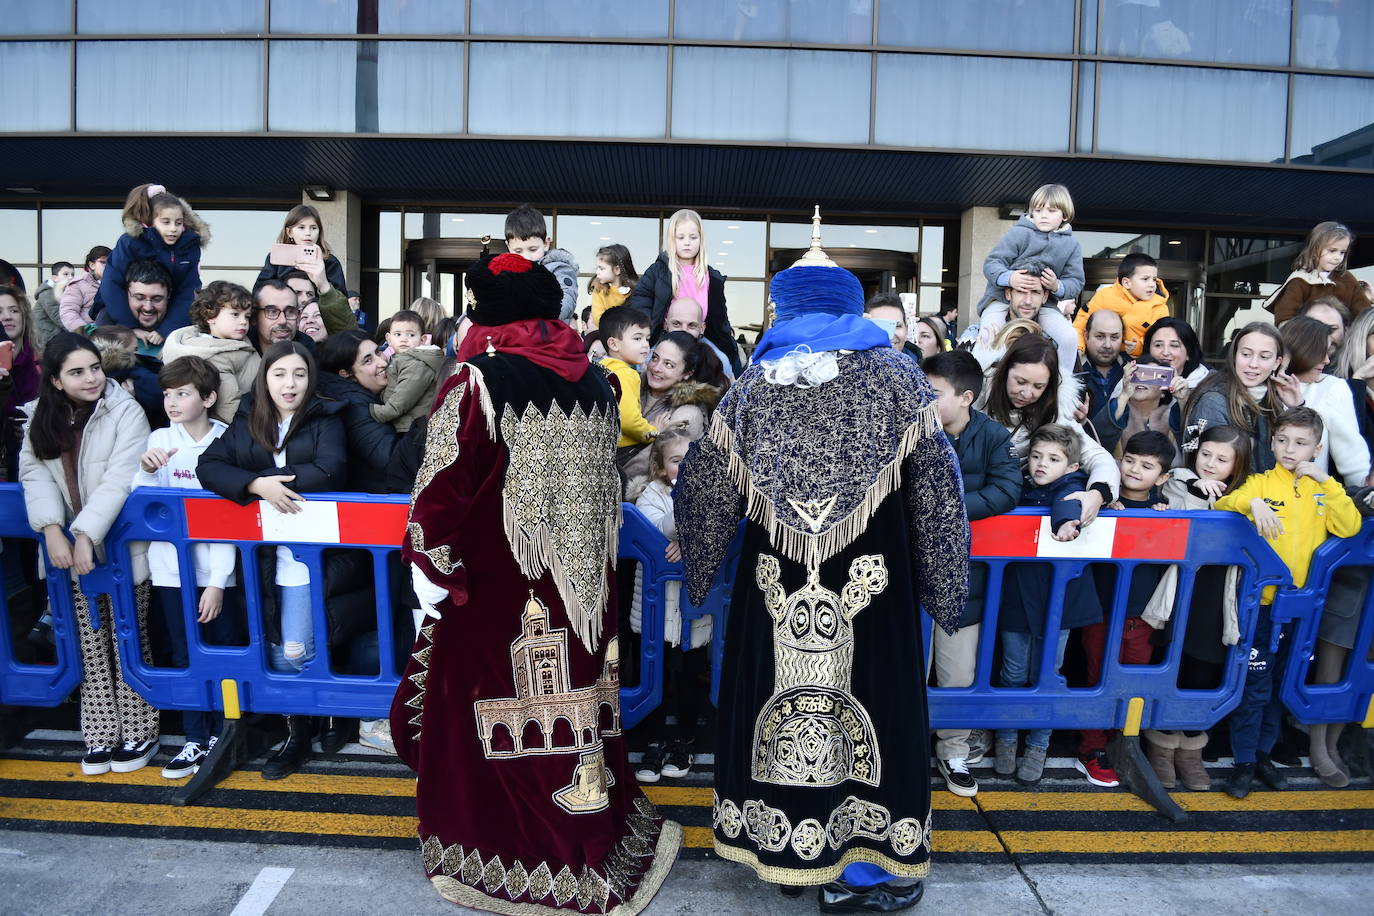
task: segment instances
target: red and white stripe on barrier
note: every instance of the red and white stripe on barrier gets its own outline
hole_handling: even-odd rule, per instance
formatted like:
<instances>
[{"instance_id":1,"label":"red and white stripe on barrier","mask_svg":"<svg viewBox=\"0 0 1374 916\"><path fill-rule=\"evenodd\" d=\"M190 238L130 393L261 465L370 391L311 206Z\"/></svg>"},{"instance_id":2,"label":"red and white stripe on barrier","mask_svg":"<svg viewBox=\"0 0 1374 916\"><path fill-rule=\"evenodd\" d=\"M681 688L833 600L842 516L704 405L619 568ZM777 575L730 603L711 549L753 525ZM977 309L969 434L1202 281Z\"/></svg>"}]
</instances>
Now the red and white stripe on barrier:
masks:
<instances>
[{"instance_id":1,"label":"red and white stripe on barrier","mask_svg":"<svg viewBox=\"0 0 1374 916\"><path fill-rule=\"evenodd\" d=\"M227 540L397 547L401 545L408 516L408 504L400 503L337 502L321 500L307 500L301 504L302 512L287 515L258 500L243 507L225 499L188 497L183 499L186 514L188 537L195 540Z\"/></svg>"},{"instance_id":2,"label":"red and white stripe on barrier","mask_svg":"<svg viewBox=\"0 0 1374 916\"><path fill-rule=\"evenodd\" d=\"M1050 558L1061 557L1100 559L1185 560L1191 521L1161 514L1161 518L1100 517L1084 529L1075 540L1065 542L1052 539L1049 516L1010 515L999 516L972 522L972 557Z\"/></svg>"}]
</instances>

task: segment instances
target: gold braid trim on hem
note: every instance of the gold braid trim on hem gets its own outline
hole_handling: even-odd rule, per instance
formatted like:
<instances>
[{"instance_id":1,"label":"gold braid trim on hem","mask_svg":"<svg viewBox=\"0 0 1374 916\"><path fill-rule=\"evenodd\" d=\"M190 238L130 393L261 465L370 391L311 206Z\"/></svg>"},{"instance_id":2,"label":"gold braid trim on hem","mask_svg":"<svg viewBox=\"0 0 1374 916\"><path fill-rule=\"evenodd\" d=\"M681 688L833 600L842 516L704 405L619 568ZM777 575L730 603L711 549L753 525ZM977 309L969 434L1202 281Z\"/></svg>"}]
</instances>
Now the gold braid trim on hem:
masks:
<instances>
[{"instance_id":1,"label":"gold braid trim on hem","mask_svg":"<svg viewBox=\"0 0 1374 916\"><path fill-rule=\"evenodd\" d=\"M636 916L644 910L660 889L680 851L683 835L681 826L675 822L664 819L655 848L653 861L640 880L631 898L606 911L606 916ZM546 916L551 913L582 912L575 909L557 907L536 903L518 902L484 893L449 876L435 874L430 880L440 896L453 903L508 916Z\"/></svg>"},{"instance_id":2,"label":"gold braid trim on hem","mask_svg":"<svg viewBox=\"0 0 1374 916\"><path fill-rule=\"evenodd\" d=\"M930 861L915 863L901 863L876 850L853 846L844 852L838 862L828 866L806 869L764 865L753 851L725 844L717 837L714 841L714 852L723 859L751 867L762 880L775 884L809 886L824 884L838 880L847 866L859 862L871 864L883 869L896 877L909 878L926 878L930 871Z\"/></svg>"},{"instance_id":3,"label":"gold braid trim on hem","mask_svg":"<svg viewBox=\"0 0 1374 916\"><path fill-rule=\"evenodd\" d=\"M714 413L707 437L727 455L729 476L746 503L746 514L766 531L773 546L794 562L805 565L820 564L830 559L849 546L867 530L868 522L885 499L902 485L902 464L921 441L943 432L936 406L933 402L922 407L900 439L893 458L882 469L868 487L864 498L848 515L832 524L823 533L815 534L796 528L779 518L776 505L770 495L754 487L749 469L734 447L734 434L724 421L721 412Z\"/></svg>"}]
</instances>

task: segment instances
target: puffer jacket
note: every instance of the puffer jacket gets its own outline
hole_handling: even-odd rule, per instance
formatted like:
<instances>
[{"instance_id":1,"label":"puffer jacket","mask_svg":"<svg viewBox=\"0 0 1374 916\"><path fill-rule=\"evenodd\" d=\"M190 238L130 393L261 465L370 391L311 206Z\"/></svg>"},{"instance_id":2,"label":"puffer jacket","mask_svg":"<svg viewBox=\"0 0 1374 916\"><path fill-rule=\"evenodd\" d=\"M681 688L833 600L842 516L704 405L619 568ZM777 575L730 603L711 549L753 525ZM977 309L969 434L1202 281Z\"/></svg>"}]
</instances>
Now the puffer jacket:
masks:
<instances>
[{"instance_id":1,"label":"puffer jacket","mask_svg":"<svg viewBox=\"0 0 1374 916\"><path fill-rule=\"evenodd\" d=\"M36 295L32 312L35 335L40 351L54 335L64 330L59 317L60 301L51 281L42 285Z\"/></svg>"},{"instance_id":2,"label":"puffer jacket","mask_svg":"<svg viewBox=\"0 0 1374 916\"><path fill-rule=\"evenodd\" d=\"M321 397L342 403L340 415L343 420L348 447L347 490L361 492L389 492L388 477L400 437L390 424L375 420L371 415L371 408L380 404L380 399L355 381L332 373L321 373L317 381L317 390Z\"/></svg>"},{"instance_id":3,"label":"puffer jacket","mask_svg":"<svg viewBox=\"0 0 1374 916\"><path fill-rule=\"evenodd\" d=\"M220 374L217 399L212 411L213 417L227 424L233 422L241 396L252 390L262 359L248 339L238 340L221 339L202 332L193 325L175 330L165 341L161 355L164 366L183 356L198 356L208 361Z\"/></svg>"},{"instance_id":4,"label":"puffer jacket","mask_svg":"<svg viewBox=\"0 0 1374 916\"><path fill-rule=\"evenodd\" d=\"M654 343L663 335L664 316L673 299L672 271L667 252L661 252L657 260L646 269L626 304L641 310L650 317ZM708 306L705 321L704 337L715 345L729 360L732 372L737 377L743 370L734 331L729 320L724 289L725 277L713 268L708 268Z\"/></svg>"},{"instance_id":5,"label":"puffer jacket","mask_svg":"<svg viewBox=\"0 0 1374 916\"><path fill-rule=\"evenodd\" d=\"M88 536L95 547L97 562L105 562L104 540L124 505L150 432L142 407L116 382L108 379L103 393L84 428L77 460L77 473L81 510L75 514L61 458L41 459L34 452L30 435L26 432L20 457L20 475L30 527L37 533L52 523ZM147 581L146 543L131 550L135 582ZM25 407L31 418L36 401Z\"/></svg>"},{"instance_id":6,"label":"puffer jacket","mask_svg":"<svg viewBox=\"0 0 1374 916\"><path fill-rule=\"evenodd\" d=\"M1054 299L1076 299L1083 287L1085 279L1081 246L1073 236L1071 224L1065 222L1058 229L1048 232L1039 230L1029 215L1022 215L1014 225L1004 234L985 259L983 270L988 283L982 298L976 308L979 315L993 299L1007 300L1002 290L1008 285L1010 272L1019 269L1041 270L1048 267L1054 271L1061 284Z\"/></svg>"},{"instance_id":7,"label":"puffer jacket","mask_svg":"<svg viewBox=\"0 0 1374 916\"><path fill-rule=\"evenodd\" d=\"M1325 280L1318 271L1294 270L1279 288L1264 301L1263 307L1273 313L1275 323L1281 323L1295 316L1306 304L1319 297L1334 296L1347 306L1353 316L1371 306L1370 300L1354 275L1344 270L1331 272Z\"/></svg>"},{"instance_id":8,"label":"puffer jacket","mask_svg":"<svg viewBox=\"0 0 1374 916\"><path fill-rule=\"evenodd\" d=\"M443 350L435 346L425 345L397 353L388 365L388 381L381 403L371 408L372 419L391 424L398 433L403 434L418 420L428 416L440 384L439 374L444 358Z\"/></svg>"},{"instance_id":9,"label":"puffer jacket","mask_svg":"<svg viewBox=\"0 0 1374 916\"><path fill-rule=\"evenodd\" d=\"M654 398L645 386L641 393L641 408L646 419L662 433L668 429L680 428L686 431L691 441L699 440L705 433L710 415L724 393L715 386L690 380L685 380L673 386L666 398ZM626 500L632 502L638 499L650 480L650 448L644 448L625 463L622 469L626 479Z\"/></svg>"},{"instance_id":10,"label":"puffer jacket","mask_svg":"<svg viewBox=\"0 0 1374 916\"><path fill-rule=\"evenodd\" d=\"M59 319L62 326L68 331L79 332L92 321L92 312L101 282L89 273L85 273L67 285L62 294L59 306Z\"/></svg>"},{"instance_id":11,"label":"puffer jacket","mask_svg":"<svg viewBox=\"0 0 1374 916\"><path fill-rule=\"evenodd\" d=\"M562 299L559 319L571 325L575 324L574 319L577 310L578 288L578 265L571 253L561 248L550 248L539 263L553 273L559 284L562 291Z\"/></svg>"},{"instance_id":12,"label":"puffer jacket","mask_svg":"<svg viewBox=\"0 0 1374 916\"><path fill-rule=\"evenodd\" d=\"M662 481L652 481L643 491L635 505L659 531L671 541L679 539L674 517L671 487ZM681 607L681 582L671 581L665 587L665 616L664 631L666 644L673 646L680 645L682 628ZM692 620L689 649L697 649L710 642L712 631L711 617L699 617ZM642 569L637 568L633 601L631 608L631 628L636 633L641 633L643 600Z\"/></svg>"}]
</instances>

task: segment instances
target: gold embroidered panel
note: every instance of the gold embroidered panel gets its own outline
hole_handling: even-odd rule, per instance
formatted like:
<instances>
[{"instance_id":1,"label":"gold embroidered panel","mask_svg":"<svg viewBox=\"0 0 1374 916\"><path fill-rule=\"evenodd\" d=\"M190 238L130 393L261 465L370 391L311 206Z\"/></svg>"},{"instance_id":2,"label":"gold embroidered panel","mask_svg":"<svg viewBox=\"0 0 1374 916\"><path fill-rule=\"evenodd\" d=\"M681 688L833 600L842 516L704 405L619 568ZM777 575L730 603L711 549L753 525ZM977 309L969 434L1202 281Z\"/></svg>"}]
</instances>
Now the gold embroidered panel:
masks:
<instances>
[{"instance_id":1,"label":"gold embroidered panel","mask_svg":"<svg viewBox=\"0 0 1374 916\"><path fill-rule=\"evenodd\" d=\"M555 403L545 416L529 405L522 414L507 406L500 419L501 435L510 457L503 489L504 525L511 549L524 575L531 581L550 571L575 633L590 653L598 645L608 596L607 571L615 555L620 516L620 479L615 464L615 448L620 435L618 413L614 405L596 406L588 413L578 404L567 414Z\"/></svg>"},{"instance_id":2,"label":"gold embroidered panel","mask_svg":"<svg viewBox=\"0 0 1374 916\"><path fill-rule=\"evenodd\" d=\"M752 778L760 782L799 786L834 786L849 778L876 786L881 778L881 762L875 730L868 712L851 693L854 652L852 619L888 586L888 574L882 555L864 555L851 561L848 580L839 595L821 585L819 563L809 564L807 584L789 596L781 586L779 559L762 553L756 571L756 581L774 625L775 690L757 716L753 745Z\"/></svg>"},{"instance_id":3,"label":"gold embroidered panel","mask_svg":"<svg viewBox=\"0 0 1374 916\"><path fill-rule=\"evenodd\" d=\"M776 853L789 849L804 861L814 861L827 847L838 852L855 839L866 839L889 845L897 856L908 859L923 847L928 854L931 848L932 818L929 810L923 822L910 816L893 821L891 813L885 806L851 795L833 810L824 825L814 818L807 818L792 826L785 812L761 800L749 799L741 807L729 799L721 799L713 793L713 829L732 841L742 835L758 849Z\"/></svg>"}]
</instances>

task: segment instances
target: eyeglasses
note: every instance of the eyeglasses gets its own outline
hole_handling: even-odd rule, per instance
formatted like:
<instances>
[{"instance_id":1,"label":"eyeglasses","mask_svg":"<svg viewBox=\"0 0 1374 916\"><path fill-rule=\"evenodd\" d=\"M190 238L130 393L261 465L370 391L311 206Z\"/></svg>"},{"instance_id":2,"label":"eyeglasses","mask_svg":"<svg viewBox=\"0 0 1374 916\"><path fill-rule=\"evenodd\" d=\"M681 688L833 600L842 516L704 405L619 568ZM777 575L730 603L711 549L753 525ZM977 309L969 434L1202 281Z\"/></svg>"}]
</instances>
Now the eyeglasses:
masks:
<instances>
[{"instance_id":1,"label":"eyeglasses","mask_svg":"<svg viewBox=\"0 0 1374 916\"><path fill-rule=\"evenodd\" d=\"M129 300L138 303L150 303L154 305L159 305L165 303L167 299L167 295L149 295L137 293L129 294Z\"/></svg>"},{"instance_id":2,"label":"eyeglasses","mask_svg":"<svg viewBox=\"0 0 1374 916\"><path fill-rule=\"evenodd\" d=\"M289 320L298 320L301 314L301 310L294 306L283 309L276 306L269 306L267 307L258 307L256 311L262 313L270 320L276 320L280 318L284 315Z\"/></svg>"}]
</instances>

